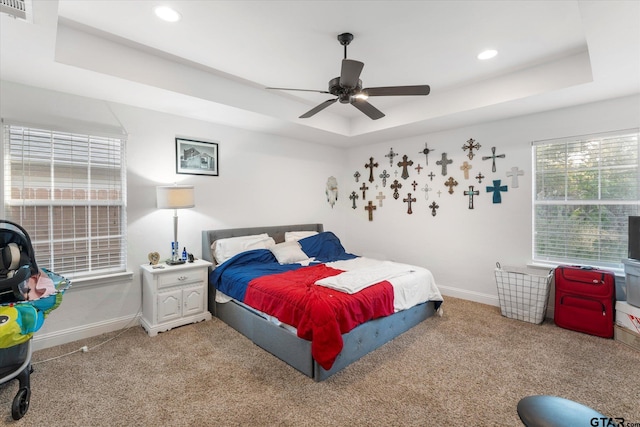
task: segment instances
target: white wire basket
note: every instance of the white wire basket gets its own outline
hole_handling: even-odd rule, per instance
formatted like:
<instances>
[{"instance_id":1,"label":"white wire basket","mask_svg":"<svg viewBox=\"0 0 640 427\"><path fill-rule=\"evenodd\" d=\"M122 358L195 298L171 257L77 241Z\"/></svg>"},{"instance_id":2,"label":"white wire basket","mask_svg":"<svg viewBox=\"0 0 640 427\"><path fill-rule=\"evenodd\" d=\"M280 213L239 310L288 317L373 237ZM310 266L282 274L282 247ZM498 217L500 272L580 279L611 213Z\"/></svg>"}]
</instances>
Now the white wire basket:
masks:
<instances>
[{"instance_id":1,"label":"white wire basket","mask_svg":"<svg viewBox=\"0 0 640 427\"><path fill-rule=\"evenodd\" d=\"M506 317L532 323L539 324L543 322L546 314L553 271L552 269L545 275L542 270L524 267L501 267L499 263L496 263L495 275L500 306L501 314Z\"/></svg>"}]
</instances>

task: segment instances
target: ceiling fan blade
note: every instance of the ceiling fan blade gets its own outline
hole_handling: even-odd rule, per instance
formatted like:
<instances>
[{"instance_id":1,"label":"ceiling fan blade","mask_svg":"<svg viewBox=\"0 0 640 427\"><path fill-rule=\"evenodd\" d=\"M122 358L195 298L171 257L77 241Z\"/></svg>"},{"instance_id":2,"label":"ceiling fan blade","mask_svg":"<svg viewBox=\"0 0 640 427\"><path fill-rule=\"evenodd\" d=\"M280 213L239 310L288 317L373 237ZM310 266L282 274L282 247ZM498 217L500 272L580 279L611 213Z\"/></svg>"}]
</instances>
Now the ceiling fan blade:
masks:
<instances>
[{"instance_id":1,"label":"ceiling fan blade","mask_svg":"<svg viewBox=\"0 0 640 427\"><path fill-rule=\"evenodd\" d=\"M366 115L373 120L380 119L386 115L365 100L355 99L350 103Z\"/></svg>"},{"instance_id":2,"label":"ceiling fan blade","mask_svg":"<svg viewBox=\"0 0 640 427\"><path fill-rule=\"evenodd\" d=\"M315 107L302 115L298 117L300 118L307 118L311 117L326 108L334 103L338 100L336 97L335 99L331 99L324 102Z\"/></svg>"},{"instance_id":3,"label":"ceiling fan blade","mask_svg":"<svg viewBox=\"0 0 640 427\"><path fill-rule=\"evenodd\" d=\"M342 59L342 65L340 79L340 86L347 88L354 88L358 86L359 80L360 75L364 66L363 62L347 59Z\"/></svg>"},{"instance_id":4,"label":"ceiling fan blade","mask_svg":"<svg viewBox=\"0 0 640 427\"><path fill-rule=\"evenodd\" d=\"M401 86L383 87L367 88L362 90L370 96L400 96L423 95L428 95L430 92L430 85L418 85L414 86Z\"/></svg>"},{"instance_id":5,"label":"ceiling fan blade","mask_svg":"<svg viewBox=\"0 0 640 427\"><path fill-rule=\"evenodd\" d=\"M264 89L270 90L274 90L293 91L298 91L311 92L328 94L331 92L319 90L296 89L292 88L283 88L271 87L267 87Z\"/></svg>"}]
</instances>

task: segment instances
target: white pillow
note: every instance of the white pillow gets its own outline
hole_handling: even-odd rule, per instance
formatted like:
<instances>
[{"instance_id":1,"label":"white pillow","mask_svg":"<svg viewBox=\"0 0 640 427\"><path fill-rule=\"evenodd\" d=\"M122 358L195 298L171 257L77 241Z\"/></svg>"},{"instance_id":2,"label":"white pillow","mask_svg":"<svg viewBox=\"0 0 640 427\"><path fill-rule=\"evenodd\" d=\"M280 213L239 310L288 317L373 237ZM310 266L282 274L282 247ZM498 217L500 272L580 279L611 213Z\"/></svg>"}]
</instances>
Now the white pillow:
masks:
<instances>
[{"instance_id":1,"label":"white pillow","mask_svg":"<svg viewBox=\"0 0 640 427\"><path fill-rule=\"evenodd\" d=\"M295 241L318 234L318 232L314 231L293 231L289 232L285 232L285 242L291 241Z\"/></svg>"},{"instance_id":2,"label":"white pillow","mask_svg":"<svg viewBox=\"0 0 640 427\"><path fill-rule=\"evenodd\" d=\"M277 244L269 248L276 258L280 264L288 264L295 263L307 260L310 258L302 250L300 244L296 241L290 241Z\"/></svg>"},{"instance_id":3,"label":"white pillow","mask_svg":"<svg viewBox=\"0 0 640 427\"><path fill-rule=\"evenodd\" d=\"M256 249L269 249L270 247L275 245L275 241L266 233L257 235L243 236L216 240L211 246L213 258L220 264L232 257L244 251Z\"/></svg>"}]
</instances>

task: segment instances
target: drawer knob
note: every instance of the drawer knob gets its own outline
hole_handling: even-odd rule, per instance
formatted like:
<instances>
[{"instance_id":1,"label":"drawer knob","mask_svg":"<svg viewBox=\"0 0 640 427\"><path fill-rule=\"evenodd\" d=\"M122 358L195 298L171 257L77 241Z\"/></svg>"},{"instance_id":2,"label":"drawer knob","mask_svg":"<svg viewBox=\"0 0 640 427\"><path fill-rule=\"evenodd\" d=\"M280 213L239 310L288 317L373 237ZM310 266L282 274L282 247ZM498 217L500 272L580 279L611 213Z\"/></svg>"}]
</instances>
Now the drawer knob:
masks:
<instances>
[{"instance_id":1,"label":"drawer knob","mask_svg":"<svg viewBox=\"0 0 640 427\"><path fill-rule=\"evenodd\" d=\"M183 281L187 279L187 276L182 276L178 277L179 282L180 281Z\"/></svg>"}]
</instances>

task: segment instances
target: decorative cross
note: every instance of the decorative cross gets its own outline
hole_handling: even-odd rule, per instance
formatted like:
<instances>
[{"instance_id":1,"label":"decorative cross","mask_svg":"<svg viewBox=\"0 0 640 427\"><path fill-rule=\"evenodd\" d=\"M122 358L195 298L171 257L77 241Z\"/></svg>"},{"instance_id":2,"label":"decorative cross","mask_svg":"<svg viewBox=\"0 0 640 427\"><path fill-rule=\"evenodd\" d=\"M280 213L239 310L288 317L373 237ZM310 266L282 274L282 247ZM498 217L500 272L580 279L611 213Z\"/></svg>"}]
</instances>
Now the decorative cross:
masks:
<instances>
[{"instance_id":1,"label":"decorative cross","mask_svg":"<svg viewBox=\"0 0 640 427\"><path fill-rule=\"evenodd\" d=\"M439 190L437 191L438 197L441 197L441 192L442 194L441 190Z\"/></svg>"},{"instance_id":2,"label":"decorative cross","mask_svg":"<svg viewBox=\"0 0 640 427\"><path fill-rule=\"evenodd\" d=\"M453 187L458 185L458 182L451 177L449 177L449 178L445 183L444 185L449 187L448 193L452 194L454 193L453 188Z\"/></svg>"},{"instance_id":3,"label":"decorative cross","mask_svg":"<svg viewBox=\"0 0 640 427\"><path fill-rule=\"evenodd\" d=\"M496 172L496 164L495 162L496 158L505 158L505 154L497 155L496 154L496 148L495 146L491 148L492 154L492 156L483 156L481 160L485 160L492 159L492 172Z\"/></svg>"},{"instance_id":4,"label":"decorative cross","mask_svg":"<svg viewBox=\"0 0 640 427\"><path fill-rule=\"evenodd\" d=\"M394 190L393 195L394 199L398 200L399 196L398 190L401 188L402 188L402 184L397 181L399 180L394 180L393 184L390 185L390 189L391 188Z\"/></svg>"},{"instance_id":5,"label":"decorative cross","mask_svg":"<svg viewBox=\"0 0 640 427\"><path fill-rule=\"evenodd\" d=\"M385 170L378 176L382 179L382 184L384 188L386 185L386 179L390 177L385 168Z\"/></svg>"},{"instance_id":6,"label":"decorative cross","mask_svg":"<svg viewBox=\"0 0 640 427\"><path fill-rule=\"evenodd\" d=\"M413 169L416 169L418 173L419 175L420 173L423 168L422 165L421 167L419 163L418 166Z\"/></svg>"},{"instance_id":7,"label":"decorative cross","mask_svg":"<svg viewBox=\"0 0 640 427\"><path fill-rule=\"evenodd\" d=\"M429 207L431 209L431 213L435 218L436 214L436 209L440 208L439 207L439 206L434 200Z\"/></svg>"},{"instance_id":8,"label":"decorative cross","mask_svg":"<svg viewBox=\"0 0 640 427\"><path fill-rule=\"evenodd\" d=\"M364 182L363 183L359 189L362 190L363 201L366 197L365 192L369 189Z\"/></svg>"},{"instance_id":9,"label":"decorative cross","mask_svg":"<svg viewBox=\"0 0 640 427\"><path fill-rule=\"evenodd\" d=\"M390 159L390 163L391 167L393 165L393 161L394 157L398 155L398 154L393 151L393 148L391 148L390 151L385 157L388 157Z\"/></svg>"},{"instance_id":10,"label":"decorative cross","mask_svg":"<svg viewBox=\"0 0 640 427\"><path fill-rule=\"evenodd\" d=\"M413 191L416 191L416 188L419 184L414 180L411 184L412 188L413 186Z\"/></svg>"},{"instance_id":11,"label":"decorative cross","mask_svg":"<svg viewBox=\"0 0 640 427\"><path fill-rule=\"evenodd\" d=\"M407 198L404 198L403 201L404 202L408 203L408 207L407 214L412 214L412 208L411 206L412 202L416 202L416 198L412 198L410 193L409 192Z\"/></svg>"},{"instance_id":12,"label":"decorative cross","mask_svg":"<svg viewBox=\"0 0 640 427\"><path fill-rule=\"evenodd\" d=\"M402 162L398 162L397 165L398 167L402 167L402 172L401 176L403 179L407 179L409 175L407 168L408 166L412 166L413 165L413 161L409 160L407 155L403 155L403 160Z\"/></svg>"},{"instance_id":13,"label":"decorative cross","mask_svg":"<svg viewBox=\"0 0 640 427\"><path fill-rule=\"evenodd\" d=\"M464 151L469 150L468 157L471 161L475 155L473 152L474 149L477 150L481 147L481 145L471 138L467 141L465 145L461 146Z\"/></svg>"},{"instance_id":14,"label":"decorative cross","mask_svg":"<svg viewBox=\"0 0 640 427\"><path fill-rule=\"evenodd\" d=\"M394 174L397 179L398 174L398 170L395 170L394 173Z\"/></svg>"},{"instance_id":15,"label":"decorative cross","mask_svg":"<svg viewBox=\"0 0 640 427\"><path fill-rule=\"evenodd\" d=\"M517 167L512 167L511 170L506 173L506 176L512 178L511 187L514 188L518 188L519 186L518 180L518 176L522 176L524 175L524 171L522 170L518 170L520 169L516 166Z\"/></svg>"},{"instance_id":16,"label":"decorative cross","mask_svg":"<svg viewBox=\"0 0 640 427\"><path fill-rule=\"evenodd\" d=\"M464 191L464 195L468 195L469 197L469 209L474 209L473 200L474 195L478 195L481 193L477 190L474 190L474 186L470 184L469 189L470 190Z\"/></svg>"},{"instance_id":17,"label":"decorative cross","mask_svg":"<svg viewBox=\"0 0 640 427\"><path fill-rule=\"evenodd\" d=\"M479 174L475 177L478 181L480 183L483 181L481 180L485 178L485 177L480 171Z\"/></svg>"},{"instance_id":18,"label":"decorative cross","mask_svg":"<svg viewBox=\"0 0 640 427\"><path fill-rule=\"evenodd\" d=\"M423 188L420 189L425 193L425 200L429 201L429 191L433 191L431 190L433 189L426 184L425 185Z\"/></svg>"},{"instance_id":19,"label":"decorative cross","mask_svg":"<svg viewBox=\"0 0 640 427\"><path fill-rule=\"evenodd\" d=\"M357 195L355 191L352 191L351 195L349 197L350 200L352 200L352 209L356 209L357 208L356 203L356 198L357 200L359 196Z\"/></svg>"},{"instance_id":20,"label":"decorative cross","mask_svg":"<svg viewBox=\"0 0 640 427\"><path fill-rule=\"evenodd\" d=\"M380 191L376 198L379 202L379 206L382 207L383 205L383 200L387 197Z\"/></svg>"},{"instance_id":21,"label":"decorative cross","mask_svg":"<svg viewBox=\"0 0 640 427\"><path fill-rule=\"evenodd\" d=\"M433 181L433 179L435 176L436 175L432 172L431 172L427 175L429 176L431 181Z\"/></svg>"},{"instance_id":22,"label":"decorative cross","mask_svg":"<svg viewBox=\"0 0 640 427\"><path fill-rule=\"evenodd\" d=\"M441 165L442 169L442 175L445 176L447 175L447 165L453 163L453 160L447 159L447 153L442 153L441 158L441 160L437 161L436 162L437 165Z\"/></svg>"},{"instance_id":23,"label":"decorative cross","mask_svg":"<svg viewBox=\"0 0 640 427\"><path fill-rule=\"evenodd\" d=\"M436 151L432 149L430 149L427 147L427 143L425 141L425 148L421 151L418 153L424 154L426 158L426 163L428 166L428 156L431 151Z\"/></svg>"},{"instance_id":24,"label":"decorative cross","mask_svg":"<svg viewBox=\"0 0 640 427\"><path fill-rule=\"evenodd\" d=\"M374 163L374 161L373 157L370 157L370 160L368 164L365 164L365 168L369 168L369 182L373 182L374 180L373 173L373 169L374 167L378 167L378 162Z\"/></svg>"},{"instance_id":25,"label":"decorative cross","mask_svg":"<svg viewBox=\"0 0 640 427\"><path fill-rule=\"evenodd\" d=\"M501 184L501 180L493 180L493 187L489 186L486 187L486 191L489 192L493 192L493 202L494 204L501 203L501 193L502 191L507 192L509 188L505 185L503 186L499 185Z\"/></svg>"},{"instance_id":26,"label":"decorative cross","mask_svg":"<svg viewBox=\"0 0 640 427\"><path fill-rule=\"evenodd\" d=\"M359 177L362 175L358 172L360 171L356 171L353 176L354 176L355 180L355 182L359 182Z\"/></svg>"},{"instance_id":27,"label":"decorative cross","mask_svg":"<svg viewBox=\"0 0 640 427\"><path fill-rule=\"evenodd\" d=\"M368 201L368 205L363 208L368 211L368 217L369 221L372 221L373 219L373 211L376 210L376 206L375 205L374 206L372 201Z\"/></svg>"},{"instance_id":28,"label":"decorative cross","mask_svg":"<svg viewBox=\"0 0 640 427\"><path fill-rule=\"evenodd\" d=\"M468 180L469 178L469 170L472 169L472 165L471 165L466 161L464 161L462 166L460 168L464 173L464 179Z\"/></svg>"}]
</instances>

